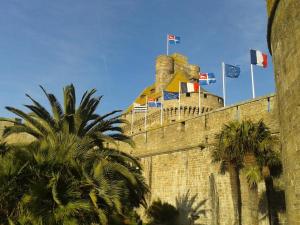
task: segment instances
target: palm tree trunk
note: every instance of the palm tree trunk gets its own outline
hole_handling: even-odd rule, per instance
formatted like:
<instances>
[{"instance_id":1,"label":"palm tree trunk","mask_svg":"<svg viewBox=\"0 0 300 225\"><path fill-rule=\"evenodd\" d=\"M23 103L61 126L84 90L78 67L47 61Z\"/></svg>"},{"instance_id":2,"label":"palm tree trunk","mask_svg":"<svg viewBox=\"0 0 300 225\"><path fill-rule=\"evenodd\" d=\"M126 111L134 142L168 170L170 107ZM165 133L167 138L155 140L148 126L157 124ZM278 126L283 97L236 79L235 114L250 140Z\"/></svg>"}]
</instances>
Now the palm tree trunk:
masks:
<instances>
[{"instance_id":1,"label":"palm tree trunk","mask_svg":"<svg viewBox=\"0 0 300 225\"><path fill-rule=\"evenodd\" d=\"M228 169L230 178L231 190L233 203L234 211L234 225L241 225L241 195L240 186L239 171L236 165L230 163Z\"/></svg>"},{"instance_id":2,"label":"palm tree trunk","mask_svg":"<svg viewBox=\"0 0 300 225\"><path fill-rule=\"evenodd\" d=\"M274 203L273 205L274 191L273 181L272 177L269 176L264 179L266 188L266 192L268 207L268 213L269 221L270 225L278 225L279 223L279 222L275 208Z\"/></svg>"},{"instance_id":3,"label":"palm tree trunk","mask_svg":"<svg viewBox=\"0 0 300 225\"><path fill-rule=\"evenodd\" d=\"M258 210L259 212L258 203L258 189L256 185L251 187L248 182L246 175L243 171L241 174L241 179L242 199L242 224L245 225L258 225ZM256 161L255 157L253 153L247 153L244 157L244 162L245 168L253 167L256 166Z\"/></svg>"}]
</instances>

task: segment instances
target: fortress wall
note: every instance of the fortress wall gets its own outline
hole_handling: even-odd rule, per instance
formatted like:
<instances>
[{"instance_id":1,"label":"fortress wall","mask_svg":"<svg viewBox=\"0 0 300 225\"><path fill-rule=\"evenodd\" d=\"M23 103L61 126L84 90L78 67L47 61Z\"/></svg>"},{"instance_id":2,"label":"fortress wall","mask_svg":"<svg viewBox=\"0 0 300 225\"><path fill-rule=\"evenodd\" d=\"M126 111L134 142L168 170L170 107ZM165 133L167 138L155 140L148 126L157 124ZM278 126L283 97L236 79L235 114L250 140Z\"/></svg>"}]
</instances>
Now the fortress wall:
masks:
<instances>
[{"instance_id":1,"label":"fortress wall","mask_svg":"<svg viewBox=\"0 0 300 225\"><path fill-rule=\"evenodd\" d=\"M160 127L155 128L132 135L132 137L136 144L134 149L121 145L120 149L125 150L140 158L144 169L144 174L151 191L149 198L149 202L158 199L174 204L176 197L180 194L184 194L189 190L191 194L198 194L198 201L207 199L205 206L208 211L206 218L200 218L197 222L204 224L213 224L213 218L219 218L219 225L229 225L233 224L233 205L230 182L228 174L220 175L218 164L212 164L210 156L210 145L214 139L214 135L219 132L223 124L235 119L250 119L256 121L262 118L272 130L273 133L277 133L279 129L276 107L275 96L267 96L261 98L220 109L215 110L196 117ZM259 185L259 192L262 193L265 188L263 183ZM267 224L267 218L260 221L260 225ZM242 189L242 193L246 191Z\"/></svg>"},{"instance_id":2,"label":"fortress wall","mask_svg":"<svg viewBox=\"0 0 300 225\"><path fill-rule=\"evenodd\" d=\"M245 102L219 109L214 110L195 117L175 122L162 126L151 128L145 132L141 132L131 135L136 144L136 148L131 148L127 145L123 144L119 145L120 150L128 152L140 158L143 167L143 171L146 181L150 187L151 193L148 197L149 202L158 199L174 204L177 196L181 194L186 194L189 190L191 195L198 194L198 201L208 199L204 207L207 211L207 217L201 217L198 221L198 223L210 225L217 219L219 220L219 225L233 225L233 204L231 192L231 188L228 174L220 174L218 164L212 164L210 156L210 145L214 139L214 135L219 132L223 124L235 119L250 119L256 121L262 118L272 130L273 133L278 133L279 127L278 122L275 96L272 95ZM7 141L20 142L33 140L27 135L18 135ZM155 120L159 121L159 110L154 117L150 117L149 120ZM0 132L10 123L0 123ZM263 182L259 186L259 192L262 193L265 188ZM260 225L267 225L267 218L260 221ZM246 191L241 189L242 193Z\"/></svg>"},{"instance_id":3,"label":"fortress wall","mask_svg":"<svg viewBox=\"0 0 300 225\"><path fill-rule=\"evenodd\" d=\"M136 148L132 149L126 145L122 145L122 150L135 153L133 155L140 156L151 155L164 152L176 151L184 148L210 144L213 139L215 134L220 130L224 123L226 123L236 119L240 120L249 119L256 121L262 118L275 134L279 129L275 97L273 95L264 97L242 103L224 108L214 110L203 114L199 116L197 115L193 118L175 122L166 125L148 129L147 132L141 132L131 135L136 144ZM155 118L159 119L158 113Z\"/></svg>"}]
</instances>

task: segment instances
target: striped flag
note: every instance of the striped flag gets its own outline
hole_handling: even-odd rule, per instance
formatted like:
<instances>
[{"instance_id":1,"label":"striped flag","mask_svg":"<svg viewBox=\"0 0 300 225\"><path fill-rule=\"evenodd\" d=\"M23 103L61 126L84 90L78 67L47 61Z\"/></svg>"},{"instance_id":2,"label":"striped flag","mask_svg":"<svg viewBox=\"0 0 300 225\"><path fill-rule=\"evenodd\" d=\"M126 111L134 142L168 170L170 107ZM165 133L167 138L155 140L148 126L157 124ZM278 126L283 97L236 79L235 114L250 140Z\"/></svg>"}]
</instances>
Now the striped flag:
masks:
<instances>
[{"instance_id":1,"label":"striped flag","mask_svg":"<svg viewBox=\"0 0 300 225\"><path fill-rule=\"evenodd\" d=\"M253 65L262 66L260 67L266 68L268 63L267 62L267 54L263 53L260 51L251 49L250 52L251 60L251 64Z\"/></svg>"},{"instance_id":2,"label":"striped flag","mask_svg":"<svg viewBox=\"0 0 300 225\"><path fill-rule=\"evenodd\" d=\"M181 93L185 93L198 92L199 88L199 84L197 83L190 83L182 82L180 83L181 87Z\"/></svg>"},{"instance_id":3,"label":"striped flag","mask_svg":"<svg viewBox=\"0 0 300 225\"><path fill-rule=\"evenodd\" d=\"M147 105L141 105L137 103L134 103L134 105L133 109L134 113L143 113L147 112L148 108L147 109Z\"/></svg>"}]
</instances>

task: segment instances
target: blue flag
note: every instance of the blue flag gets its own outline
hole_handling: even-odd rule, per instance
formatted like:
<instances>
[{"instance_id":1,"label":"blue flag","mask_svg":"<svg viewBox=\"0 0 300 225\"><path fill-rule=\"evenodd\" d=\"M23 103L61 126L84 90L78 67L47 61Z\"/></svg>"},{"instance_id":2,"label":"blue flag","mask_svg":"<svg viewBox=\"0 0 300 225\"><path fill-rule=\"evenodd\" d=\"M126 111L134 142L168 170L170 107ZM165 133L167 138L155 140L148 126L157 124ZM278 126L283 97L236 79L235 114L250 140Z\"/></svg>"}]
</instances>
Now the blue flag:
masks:
<instances>
[{"instance_id":1,"label":"blue flag","mask_svg":"<svg viewBox=\"0 0 300 225\"><path fill-rule=\"evenodd\" d=\"M168 100L179 99L179 93L177 92L173 92L163 91L163 96L164 100Z\"/></svg>"},{"instance_id":2,"label":"blue flag","mask_svg":"<svg viewBox=\"0 0 300 225\"><path fill-rule=\"evenodd\" d=\"M158 108L162 106L162 103L161 102L151 101L152 102L148 102L148 107L154 107Z\"/></svg>"},{"instance_id":3,"label":"blue flag","mask_svg":"<svg viewBox=\"0 0 300 225\"><path fill-rule=\"evenodd\" d=\"M234 66L229 64L225 64L225 75L226 77L235 78L239 77L240 73L240 67L238 66Z\"/></svg>"}]
</instances>

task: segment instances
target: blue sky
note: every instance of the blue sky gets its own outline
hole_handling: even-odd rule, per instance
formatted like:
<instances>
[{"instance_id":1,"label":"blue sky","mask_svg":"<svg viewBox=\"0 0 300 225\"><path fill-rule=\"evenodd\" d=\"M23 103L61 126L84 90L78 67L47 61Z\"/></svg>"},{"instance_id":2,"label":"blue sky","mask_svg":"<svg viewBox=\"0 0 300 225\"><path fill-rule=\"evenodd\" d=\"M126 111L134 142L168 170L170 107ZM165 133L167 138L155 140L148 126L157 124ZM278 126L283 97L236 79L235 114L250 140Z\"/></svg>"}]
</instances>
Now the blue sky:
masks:
<instances>
[{"instance_id":1,"label":"blue sky","mask_svg":"<svg viewBox=\"0 0 300 225\"><path fill-rule=\"evenodd\" d=\"M72 82L76 87L79 99L86 89L97 88L99 95L105 95L99 112L106 112L127 107L144 88L154 82L155 74L155 59L158 55L166 53L166 38L167 32L181 37L181 44L170 47L170 53L177 52L184 54L189 58L190 63L199 65L202 72L214 72L217 78L217 84L211 86L206 89L216 94L222 96L221 62L241 65L241 75L239 79L227 79L227 102L231 104L251 98L251 86L249 57L249 49L254 48L268 53L266 38L266 30L267 18L264 0L253 1L241 0L187 0L79 0L12 0L0 2L0 110L1 116L9 116L4 107L8 105L24 109L22 105L29 102L25 96L26 92L42 103L47 103L38 85L42 85L61 99L63 86ZM270 62L267 70L255 66L254 71L257 96L266 95L275 91L271 56L267 56Z\"/></svg>"}]
</instances>

